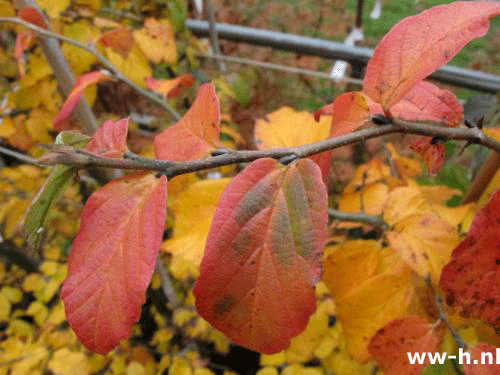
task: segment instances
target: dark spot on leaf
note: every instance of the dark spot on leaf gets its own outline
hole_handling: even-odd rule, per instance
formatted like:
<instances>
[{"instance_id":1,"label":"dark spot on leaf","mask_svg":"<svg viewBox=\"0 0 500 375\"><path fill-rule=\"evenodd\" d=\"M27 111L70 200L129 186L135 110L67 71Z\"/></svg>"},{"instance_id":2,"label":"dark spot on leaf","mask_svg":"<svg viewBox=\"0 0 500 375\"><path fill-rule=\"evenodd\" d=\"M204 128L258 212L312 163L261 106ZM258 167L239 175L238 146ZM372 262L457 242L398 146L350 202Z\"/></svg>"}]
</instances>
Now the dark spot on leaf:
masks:
<instances>
[{"instance_id":1,"label":"dark spot on leaf","mask_svg":"<svg viewBox=\"0 0 500 375\"><path fill-rule=\"evenodd\" d=\"M225 295L215 306L215 313L218 315L222 315L228 312L235 303L236 302L234 297L230 295Z\"/></svg>"}]
</instances>

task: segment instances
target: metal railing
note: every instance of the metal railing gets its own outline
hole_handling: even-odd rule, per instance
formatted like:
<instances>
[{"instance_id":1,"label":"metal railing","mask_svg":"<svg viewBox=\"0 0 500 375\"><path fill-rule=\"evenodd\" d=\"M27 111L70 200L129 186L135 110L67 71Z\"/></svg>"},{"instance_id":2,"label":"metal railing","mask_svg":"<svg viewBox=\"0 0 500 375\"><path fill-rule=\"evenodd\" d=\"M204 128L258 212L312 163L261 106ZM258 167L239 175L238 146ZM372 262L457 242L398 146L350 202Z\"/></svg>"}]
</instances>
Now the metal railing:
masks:
<instances>
[{"instance_id":1,"label":"metal railing","mask_svg":"<svg viewBox=\"0 0 500 375\"><path fill-rule=\"evenodd\" d=\"M215 27L219 38L248 44L271 47L277 49L294 52L301 54L314 55L324 58L345 60L355 65L366 65L373 53L373 49L345 45L341 43L320 39L241 26L221 23L216 23ZM500 90L500 76L492 74L446 65L430 76L433 80L487 93L495 93ZM196 36L208 37L210 33L209 22L200 20L188 19L185 24Z\"/></svg>"}]
</instances>

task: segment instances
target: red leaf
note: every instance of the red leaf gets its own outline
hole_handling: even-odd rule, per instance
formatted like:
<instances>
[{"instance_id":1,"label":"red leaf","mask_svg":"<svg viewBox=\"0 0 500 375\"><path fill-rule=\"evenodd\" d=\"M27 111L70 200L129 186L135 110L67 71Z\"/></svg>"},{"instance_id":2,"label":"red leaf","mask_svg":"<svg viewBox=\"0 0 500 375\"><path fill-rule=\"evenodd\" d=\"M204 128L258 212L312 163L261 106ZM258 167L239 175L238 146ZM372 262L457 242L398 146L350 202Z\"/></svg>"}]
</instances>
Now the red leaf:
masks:
<instances>
[{"instance_id":1,"label":"red leaf","mask_svg":"<svg viewBox=\"0 0 500 375\"><path fill-rule=\"evenodd\" d=\"M198 94L192 106L182 119L174 125L168 128L156 136L154 140L155 153L158 159L176 161L184 161L197 159L202 157L218 146L220 130L220 113L219 100L215 92L215 86L210 82L199 87Z\"/></svg>"},{"instance_id":2,"label":"red leaf","mask_svg":"<svg viewBox=\"0 0 500 375\"><path fill-rule=\"evenodd\" d=\"M470 41L486 34L489 27L489 19L496 15L500 14L500 6L497 2L477 1L472 2L458 1L451 4L436 6L417 15L406 18L393 27L377 46L372 57L368 63L364 83L364 92L376 102L381 104L384 109L388 109L396 103L419 82L449 61Z\"/></svg>"},{"instance_id":3,"label":"red leaf","mask_svg":"<svg viewBox=\"0 0 500 375\"><path fill-rule=\"evenodd\" d=\"M25 76L26 64L24 58L24 52L29 46L33 37L33 33L29 31L22 31L17 34L15 46L15 57L18 63L18 67L21 77Z\"/></svg>"},{"instance_id":4,"label":"red leaf","mask_svg":"<svg viewBox=\"0 0 500 375\"><path fill-rule=\"evenodd\" d=\"M397 103L389 109L394 117L410 121L433 121L445 124L451 126L457 126L463 121L463 107L454 94L447 90L442 90L431 83L422 81L417 84Z\"/></svg>"},{"instance_id":5,"label":"red leaf","mask_svg":"<svg viewBox=\"0 0 500 375\"><path fill-rule=\"evenodd\" d=\"M327 191L321 179L321 172L314 162L304 159L284 168L279 168L275 160L264 158L255 161L233 179L223 193L213 219L200 269L200 276L194 290L197 309L201 316L239 345L264 353L276 353L289 346L292 337L303 331L316 306L314 283L320 277L322 266L322 254L327 234Z\"/></svg>"},{"instance_id":6,"label":"red leaf","mask_svg":"<svg viewBox=\"0 0 500 375\"><path fill-rule=\"evenodd\" d=\"M407 353L435 352L439 342L433 325L428 323L424 318L415 315L401 318L392 321L378 331L371 339L369 346L369 351L378 362L385 375L419 375L426 364L410 364ZM428 363L427 357L425 362Z\"/></svg>"},{"instance_id":7,"label":"red leaf","mask_svg":"<svg viewBox=\"0 0 500 375\"><path fill-rule=\"evenodd\" d=\"M111 76L105 71L100 71L92 72L82 75L77 81L73 87L62 107L60 111L53 121L55 130L65 130L67 127L63 124L69 117L78 103L86 87L92 84L95 84L102 81L111 79Z\"/></svg>"},{"instance_id":8,"label":"red leaf","mask_svg":"<svg viewBox=\"0 0 500 375\"><path fill-rule=\"evenodd\" d=\"M108 120L101 125L85 148L86 150L102 157L115 158L120 158L127 149L126 141L128 130L128 123L129 119L125 118L115 122Z\"/></svg>"},{"instance_id":9,"label":"red leaf","mask_svg":"<svg viewBox=\"0 0 500 375\"><path fill-rule=\"evenodd\" d=\"M370 109L368 103L364 94L360 92L348 92L342 94L336 98L332 105L332 122L331 137L338 136L350 133L363 125L370 117ZM326 107L322 113L327 113L330 109Z\"/></svg>"},{"instance_id":10,"label":"red leaf","mask_svg":"<svg viewBox=\"0 0 500 375\"><path fill-rule=\"evenodd\" d=\"M145 293L155 267L156 257L160 248L166 215L166 178L162 177L158 180L150 175L145 177L136 175L112 181L91 195L84 208L81 218L80 229L74 241L68 263L68 276L60 293L65 305L67 319L81 342L88 350L102 354L106 354L116 346L120 340L128 338L135 322L139 319L142 305L145 301Z\"/></svg>"},{"instance_id":11,"label":"red leaf","mask_svg":"<svg viewBox=\"0 0 500 375\"><path fill-rule=\"evenodd\" d=\"M431 175L436 175L439 171L443 165L445 160L445 147L443 143L433 144L431 143L432 137L423 137L411 143L411 149L418 153L422 157L426 164Z\"/></svg>"},{"instance_id":12,"label":"red leaf","mask_svg":"<svg viewBox=\"0 0 500 375\"><path fill-rule=\"evenodd\" d=\"M478 318L493 326L500 333L500 207L500 191L496 191L486 206L481 209L474 219L467 236L452 253L450 262L443 268L440 280L440 286L445 294L447 303L451 306L461 308L460 314L465 317Z\"/></svg>"},{"instance_id":13,"label":"red leaf","mask_svg":"<svg viewBox=\"0 0 500 375\"><path fill-rule=\"evenodd\" d=\"M134 41L133 33L129 28L125 27L120 27L113 30L104 33L100 36L98 40L103 46L108 47L125 58L127 57L132 48Z\"/></svg>"},{"instance_id":14,"label":"red leaf","mask_svg":"<svg viewBox=\"0 0 500 375\"><path fill-rule=\"evenodd\" d=\"M44 29L48 29L48 26L45 20L45 18L36 8L32 7L24 7L19 9L18 13L18 17L23 20Z\"/></svg>"},{"instance_id":15,"label":"red leaf","mask_svg":"<svg viewBox=\"0 0 500 375\"><path fill-rule=\"evenodd\" d=\"M168 79L158 80L151 78L147 78L146 81L147 85L149 88L162 94L168 99L176 97L180 94L181 89L184 87L191 87L194 83L195 80L193 76L189 74L183 74L173 79Z\"/></svg>"},{"instance_id":16,"label":"red leaf","mask_svg":"<svg viewBox=\"0 0 500 375\"><path fill-rule=\"evenodd\" d=\"M496 352L496 348L489 344L480 342L467 350L470 354L470 364L468 364L464 361L463 367L465 375L496 375L500 374L500 364L495 364L497 360ZM482 353L491 353L491 358L486 354ZM485 357L483 362L482 357Z\"/></svg>"}]
</instances>

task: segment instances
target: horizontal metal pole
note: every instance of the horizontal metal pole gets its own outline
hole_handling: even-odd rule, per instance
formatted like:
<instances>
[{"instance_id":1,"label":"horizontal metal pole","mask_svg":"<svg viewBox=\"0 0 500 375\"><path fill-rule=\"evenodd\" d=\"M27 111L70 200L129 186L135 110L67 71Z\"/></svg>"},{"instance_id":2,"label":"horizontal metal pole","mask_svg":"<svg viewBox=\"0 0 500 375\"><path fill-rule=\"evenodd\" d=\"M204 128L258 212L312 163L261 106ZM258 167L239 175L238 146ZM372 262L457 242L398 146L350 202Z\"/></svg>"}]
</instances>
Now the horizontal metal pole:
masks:
<instances>
[{"instance_id":1,"label":"horizontal metal pole","mask_svg":"<svg viewBox=\"0 0 500 375\"><path fill-rule=\"evenodd\" d=\"M217 23L216 28L219 38L227 40L262 46L304 54L318 56L323 58L344 60L354 64L366 65L373 53L373 49L346 45L336 42L290 34L221 23ZM434 80L488 93L495 93L500 90L500 76L447 65L445 65L430 76ZM201 20L188 19L185 24L196 36L209 36L209 23Z\"/></svg>"}]
</instances>

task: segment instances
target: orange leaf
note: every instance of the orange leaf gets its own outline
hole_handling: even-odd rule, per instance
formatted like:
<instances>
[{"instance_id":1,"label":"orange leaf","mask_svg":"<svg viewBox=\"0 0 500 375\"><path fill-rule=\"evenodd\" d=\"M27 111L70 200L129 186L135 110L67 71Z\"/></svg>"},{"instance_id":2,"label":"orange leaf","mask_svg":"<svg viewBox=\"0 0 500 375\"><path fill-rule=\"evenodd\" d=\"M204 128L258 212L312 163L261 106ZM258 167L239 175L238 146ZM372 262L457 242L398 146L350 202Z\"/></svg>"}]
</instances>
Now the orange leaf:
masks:
<instances>
[{"instance_id":1,"label":"orange leaf","mask_svg":"<svg viewBox=\"0 0 500 375\"><path fill-rule=\"evenodd\" d=\"M126 141L128 130L128 123L129 119L125 118L115 122L108 120L101 125L85 148L86 150L102 157L115 158L120 158L127 149Z\"/></svg>"},{"instance_id":2,"label":"orange leaf","mask_svg":"<svg viewBox=\"0 0 500 375\"><path fill-rule=\"evenodd\" d=\"M451 126L458 126L463 119L463 107L454 94L447 90L442 90L431 83L422 81L417 84L406 94L402 98L402 99L391 108L391 114L395 117L410 121L433 121L445 124Z\"/></svg>"},{"instance_id":3,"label":"orange leaf","mask_svg":"<svg viewBox=\"0 0 500 375\"><path fill-rule=\"evenodd\" d=\"M183 161L197 159L203 157L210 151L217 147L219 139L220 127L220 113L219 100L215 91L215 86L210 82L199 87L198 94L192 106L189 110L179 122L163 131L155 137L154 142L155 151L157 159L176 161Z\"/></svg>"},{"instance_id":4,"label":"orange leaf","mask_svg":"<svg viewBox=\"0 0 500 375\"><path fill-rule=\"evenodd\" d=\"M24 7L19 9L18 13L18 17L23 20L44 29L48 29L48 26L45 20L45 18L36 8L32 7Z\"/></svg>"},{"instance_id":5,"label":"orange leaf","mask_svg":"<svg viewBox=\"0 0 500 375\"><path fill-rule=\"evenodd\" d=\"M110 47L113 51L119 54L124 58L126 58L131 50L134 42L133 32L127 27L121 27L104 33L100 36L98 40L102 45L106 47Z\"/></svg>"},{"instance_id":6,"label":"orange leaf","mask_svg":"<svg viewBox=\"0 0 500 375\"><path fill-rule=\"evenodd\" d=\"M422 158L426 164L430 174L435 176L439 171L443 165L445 160L445 147L443 143L433 144L431 143L432 137L423 137L415 141L413 141L411 145L411 149L418 153Z\"/></svg>"},{"instance_id":7,"label":"orange leaf","mask_svg":"<svg viewBox=\"0 0 500 375\"><path fill-rule=\"evenodd\" d=\"M497 349L490 344L480 342L467 350L470 354L470 364L464 363L463 367L465 375L495 375L500 374L500 365L497 361ZM488 352L491 356L487 355ZM481 359L484 357L484 360Z\"/></svg>"},{"instance_id":8,"label":"orange leaf","mask_svg":"<svg viewBox=\"0 0 500 375\"><path fill-rule=\"evenodd\" d=\"M461 308L460 314L465 317L478 318L494 326L498 333L500 329L500 290L499 286L500 274L499 270L500 258L500 191L497 191L491 198L487 205L480 210L473 221L467 236L452 252L451 261L443 268L440 281L440 286L445 294L447 303L452 307L456 306Z\"/></svg>"},{"instance_id":9,"label":"orange leaf","mask_svg":"<svg viewBox=\"0 0 500 375\"><path fill-rule=\"evenodd\" d=\"M197 309L201 316L239 345L267 354L278 352L289 346L291 338L304 330L310 316L316 308L314 284L320 276L322 265L322 254L327 234L327 194L318 165L306 158L283 168L278 168L278 161L264 157L255 161L233 179L223 193L213 220L200 270L200 277L194 289Z\"/></svg>"},{"instance_id":10,"label":"orange leaf","mask_svg":"<svg viewBox=\"0 0 500 375\"><path fill-rule=\"evenodd\" d=\"M26 64L23 56L24 52L29 46L33 37L33 33L29 31L22 31L17 34L15 46L15 57L18 62L18 67L21 77L24 77L26 70Z\"/></svg>"},{"instance_id":11,"label":"orange leaf","mask_svg":"<svg viewBox=\"0 0 500 375\"><path fill-rule=\"evenodd\" d=\"M472 2L458 1L451 4L436 6L417 15L406 18L393 27L377 46L372 57L368 63L364 83L364 92L376 102L381 104L384 109L388 109L398 102L419 82L449 61L469 42L474 39L485 35L489 27L489 19L496 15L500 14L500 6L497 2L479 1Z\"/></svg>"},{"instance_id":12,"label":"orange leaf","mask_svg":"<svg viewBox=\"0 0 500 375\"><path fill-rule=\"evenodd\" d=\"M111 76L106 71L102 70L88 73L81 76L76 82L63 105L60 111L53 121L55 130L64 130L67 128L64 124L71 114L77 105L86 87L92 84L111 79Z\"/></svg>"},{"instance_id":13,"label":"orange leaf","mask_svg":"<svg viewBox=\"0 0 500 375\"><path fill-rule=\"evenodd\" d=\"M186 87L191 87L194 83L195 80L193 76L189 74L183 74L173 79L158 80L151 78L146 78L146 83L149 88L164 95L165 97L170 99L179 95L181 88Z\"/></svg>"},{"instance_id":14,"label":"orange leaf","mask_svg":"<svg viewBox=\"0 0 500 375\"><path fill-rule=\"evenodd\" d=\"M175 64L177 61L177 50L174 32L171 24L167 19L157 20L154 18L147 18L144 23L144 28L139 30L135 30L133 34L135 39L138 43L139 47L152 62L158 64L163 61L170 64Z\"/></svg>"},{"instance_id":15,"label":"orange leaf","mask_svg":"<svg viewBox=\"0 0 500 375\"><path fill-rule=\"evenodd\" d=\"M68 263L68 276L60 293L64 302L68 321L83 345L91 351L103 354L107 353L130 335L134 323L139 319L142 305L145 301L145 293L155 267L156 259L161 243L166 215L166 179L163 175L159 180L150 175L144 177L136 175L112 181L91 195L84 208L81 218L80 230L74 241Z\"/></svg>"},{"instance_id":16,"label":"orange leaf","mask_svg":"<svg viewBox=\"0 0 500 375\"><path fill-rule=\"evenodd\" d=\"M331 137L338 136L350 133L363 125L370 117L370 109L368 103L364 94L360 92L348 92L342 94L335 99L332 109L333 115L332 120Z\"/></svg>"},{"instance_id":17,"label":"orange leaf","mask_svg":"<svg viewBox=\"0 0 500 375\"><path fill-rule=\"evenodd\" d=\"M435 352L440 341L435 332L434 326L430 324L423 318L419 316L414 315L412 316L406 316L392 321L378 331L372 338L369 346L369 350L384 371L384 375L419 375L426 364L411 364L408 358L408 353Z\"/></svg>"}]
</instances>

